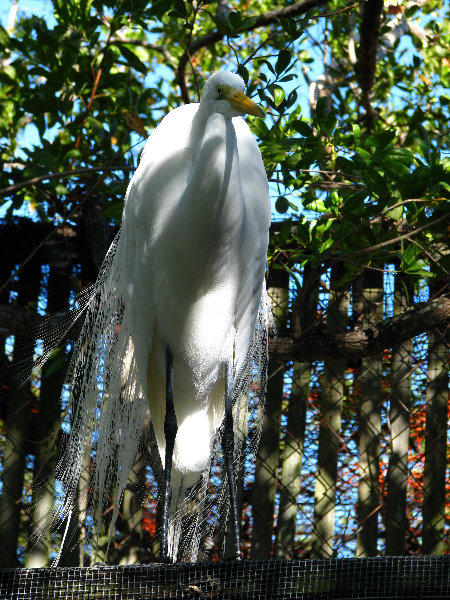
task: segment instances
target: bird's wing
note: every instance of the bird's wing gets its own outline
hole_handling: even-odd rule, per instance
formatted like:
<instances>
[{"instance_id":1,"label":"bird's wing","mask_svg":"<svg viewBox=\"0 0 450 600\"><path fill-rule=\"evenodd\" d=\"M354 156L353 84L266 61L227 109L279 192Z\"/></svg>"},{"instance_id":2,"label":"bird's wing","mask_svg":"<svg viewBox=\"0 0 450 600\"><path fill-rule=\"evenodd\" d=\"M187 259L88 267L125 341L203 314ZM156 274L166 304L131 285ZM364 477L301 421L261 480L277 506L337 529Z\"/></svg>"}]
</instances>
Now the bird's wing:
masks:
<instances>
[{"instance_id":1,"label":"bird's wing","mask_svg":"<svg viewBox=\"0 0 450 600\"><path fill-rule=\"evenodd\" d=\"M268 239L271 216L269 194L267 178L261 155L257 143L248 126L241 117L233 119L237 140L242 190L245 210L243 231L242 248L240 259L240 266L243 284L238 294L236 317L236 374L242 368L252 337L261 300L266 266Z\"/></svg>"},{"instance_id":2,"label":"bird's wing","mask_svg":"<svg viewBox=\"0 0 450 600\"><path fill-rule=\"evenodd\" d=\"M158 279L164 277L164 270L158 267L157 261L160 257L153 249L160 239L164 238L164 231L171 214L175 212L187 180L191 164L189 144L192 119L198 108L198 103L178 108L170 112L153 132L147 141L138 167L128 187L123 214L121 234L115 257L115 269L120 272L121 294L123 298L123 327L131 335L139 382L146 396L146 375L148 355L152 344L153 322L156 313L155 304L161 283Z\"/></svg>"}]
</instances>

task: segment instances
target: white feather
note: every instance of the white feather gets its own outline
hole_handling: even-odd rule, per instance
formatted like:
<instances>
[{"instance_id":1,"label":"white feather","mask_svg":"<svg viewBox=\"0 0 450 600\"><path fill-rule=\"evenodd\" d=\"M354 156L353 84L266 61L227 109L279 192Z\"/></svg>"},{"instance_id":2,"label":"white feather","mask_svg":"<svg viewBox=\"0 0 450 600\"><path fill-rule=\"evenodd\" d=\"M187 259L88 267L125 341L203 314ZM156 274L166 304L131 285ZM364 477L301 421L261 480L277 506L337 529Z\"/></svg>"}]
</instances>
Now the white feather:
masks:
<instances>
[{"instance_id":1,"label":"white feather","mask_svg":"<svg viewBox=\"0 0 450 600\"><path fill-rule=\"evenodd\" d=\"M229 100L216 97L218 86L243 91L243 83L238 76L224 72L213 75L204 87L201 103L179 107L168 114L148 139L138 168L129 185L123 215L122 228L107 257L93 296L73 366L71 438L57 472L67 492L58 518L71 512L85 446L95 432L96 443L94 481L97 498L96 522L100 521L105 491L113 486L115 499L113 521L117 515L120 498L139 443L146 412L149 408L163 466L165 458L164 418L165 414L165 350L168 345L173 353L174 403L178 426L173 460L170 549L175 560L181 535L184 500L188 489L198 481L205 494L207 474L218 443L218 433L224 414L224 365L234 361L236 398L246 398L254 359L263 366L267 357L262 340L266 338L264 280L270 212L267 180L259 149L249 129ZM193 530L195 539L190 548L190 559L195 560L203 521L200 515ZM236 416L236 431L242 428L242 416ZM242 444L237 440L236 457Z\"/></svg>"}]
</instances>

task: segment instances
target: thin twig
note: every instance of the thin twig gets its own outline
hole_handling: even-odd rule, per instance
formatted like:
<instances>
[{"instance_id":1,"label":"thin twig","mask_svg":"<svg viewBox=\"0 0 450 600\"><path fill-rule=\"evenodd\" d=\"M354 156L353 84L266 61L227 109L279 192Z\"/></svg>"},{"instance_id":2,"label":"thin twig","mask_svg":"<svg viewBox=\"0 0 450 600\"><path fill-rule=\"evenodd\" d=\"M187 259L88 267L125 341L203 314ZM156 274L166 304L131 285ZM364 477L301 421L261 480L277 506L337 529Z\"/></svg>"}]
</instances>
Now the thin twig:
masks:
<instances>
[{"instance_id":1,"label":"thin twig","mask_svg":"<svg viewBox=\"0 0 450 600\"><path fill-rule=\"evenodd\" d=\"M320 14L322 15L319 16L328 18L329 17L345 12L357 7L359 7L361 3L359 1L355 3L347 6L342 9L334 11L335 12Z\"/></svg>"},{"instance_id":2,"label":"thin twig","mask_svg":"<svg viewBox=\"0 0 450 600\"><path fill-rule=\"evenodd\" d=\"M80 128L80 132L75 142L74 147L75 149L78 148L82 138L82 131L87 121L91 107L92 107L93 102L102 72L101 66L97 72L95 76L94 82L90 98L88 104L86 108L86 112L82 123Z\"/></svg>"},{"instance_id":3,"label":"thin twig","mask_svg":"<svg viewBox=\"0 0 450 600\"><path fill-rule=\"evenodd\" d=\"M25 187L29 187L46 180L50 180L60 178L65 178L84 174L92 172L111 171L119 170L122 171L132 171L137 168L133 166L129 166L99 165L101 166L64 171L62 172L50 173L32 178L9 186L4 188L0 189L0 196L4 196L8 194L16 191Z\"/></svg>"},{"instance_id":4,"label":"thin twig","mask_svg":"<svg viewBox=\"0 0 450 600\"><path fill-rule=\"evenodd\" d=\"M261 27L266 27L274 23L278 22L280 18L294 17L304 14L313 8L316 8L328 3L329 0L303 0L290 6L268 12L260 15L255 19L254 23L241 30L240 33L248 32ZM191 43L179 60L177 71L177 80L181 90L181 94L184 102L189 103L190 99L185 80L185 70L190 56L202 48L216 43L222 40L227 34L218 30L214 30Z\"/></svg>"},{"instance_id":5,"label":"thin twig","mask_svg":"<svg viewBox=\"0 0 450 600\"><path fill-rule=\"evenodd\" d=\"M271 34L262 42L255 48L254 48L242 64L242 66L244 66L254 58L254 57L259 51L262 48L271 40L276 37L279 33L280 32L276 31Z\"/></svg>"},{"instance_id":6,"label":"thin twig","mask_svg":"<svg viewBox=\"0 0 450 600\"><path fill-rule=\"evenodd\" d=\"M353 256L370 253L380 249L416 235L421 232L430 228L445 220L450 220L450 214L445 214L440 217L429 223L419 228L386 241L380 243L374 246L367 248L362 249L346 254L340 256L341 260L342 259Z\"/></svg>"},{"instance_id":7,"label":"thin twig","mask_svg":"<svg viewBox=\"0 0 450 600\"><path fill-rule=\"evenodd\" d=\"M150 43L145 40L134 39L130 39L123 37L117 33L118 37L112 37L109 41L109 45L119 45L124 44L138 46L162 54L169 65L173 66L173 56L168 52L166 48Z\"/></svg>"}]
</instances>

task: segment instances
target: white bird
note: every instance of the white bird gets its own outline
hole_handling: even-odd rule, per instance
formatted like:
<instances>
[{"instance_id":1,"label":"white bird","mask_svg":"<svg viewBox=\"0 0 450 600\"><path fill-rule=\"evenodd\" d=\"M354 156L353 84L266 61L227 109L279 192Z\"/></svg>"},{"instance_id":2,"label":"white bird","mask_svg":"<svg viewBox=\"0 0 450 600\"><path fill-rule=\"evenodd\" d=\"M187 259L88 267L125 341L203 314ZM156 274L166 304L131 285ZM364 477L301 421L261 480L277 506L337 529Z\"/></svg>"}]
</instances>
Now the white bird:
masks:
<instances>
[{"instance_id":1,"label":"white bird","mask_svg":"<svg viewBox=\"0 0 450 600\"><path fill-rule=\"evenodd\" d=\"M231 399L244 395L249 384L252 359L265 360L260 341L265 337L265 273L270 213L267 178L259 149L242 115L264 116L260 108L244 94L244 83L238 75L223 71L213 74L205 84L200 103L183 106L171 111L150 136L126 195L121 232L111 246L92 296L72 371L71 436L57 472L66 491L59 517L71 515L86 442L95 433L96 462L95 483L100 499L108 486L115 485L116 494L113 521L117 513L121 493L138 446L145 414L149 407L162 464L166 466L166 495L162 537L162 558L176 560L180 535L180 508L187 492L210 467L212 455L218 444L218 431L224 420L226 399L228 424L232 418ZM233 503L233 429L228 427L224 450ZM235 537L235 553L238 558L239 544L236 506L231 506Z\"/></svg>"}]
</instances>

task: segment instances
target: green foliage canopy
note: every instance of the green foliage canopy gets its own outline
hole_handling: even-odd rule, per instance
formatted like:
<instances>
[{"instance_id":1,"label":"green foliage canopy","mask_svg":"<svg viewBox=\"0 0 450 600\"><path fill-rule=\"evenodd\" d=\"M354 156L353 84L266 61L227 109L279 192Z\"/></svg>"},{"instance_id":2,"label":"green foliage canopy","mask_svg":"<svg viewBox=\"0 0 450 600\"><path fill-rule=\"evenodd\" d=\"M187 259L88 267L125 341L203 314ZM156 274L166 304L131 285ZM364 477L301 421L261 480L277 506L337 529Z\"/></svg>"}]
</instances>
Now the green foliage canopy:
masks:
<instances>
[{"instance_id":1,"label":"green foliage canopy","mask_svg":"<svg viewBox=\"0 0 450 600\"><path fill-rule=\"evenodd\" d=\"M365 3L348 4L342 0L308 0L294 4L249 1L241 5L174 0L119 2L56 0L38 16L19 13L7 29L0 27L0 107L1 196L8 217L26 204L38 219L45 221L75 220L94 193L104 198L104 217L119 220L127 181L139 158L134 146L157 125L163 114L183 101L195 99L202 82L210 72L223 67L239 71L250 91L267 110L266 120L249 119L259 142L270 180L276 214L285 221L273 234L270 261L295 273L296 264L328 265L337 260L345 262L348 280L364 268L391 263L414 279L422 276L442 278L449 270L445 239L450 191L450 164L448 154L449 94L445 88L450 73L448 3L427 0L421 4L385 2L375 51L358 38L363 25ZM375 77L370 89L370 107L363 100L363 72L374 67ZM33 125L36 142L30 147L27 142ZM362 64L368 57L373 57L373 65Z\"/></svg>"}]
</instances>

